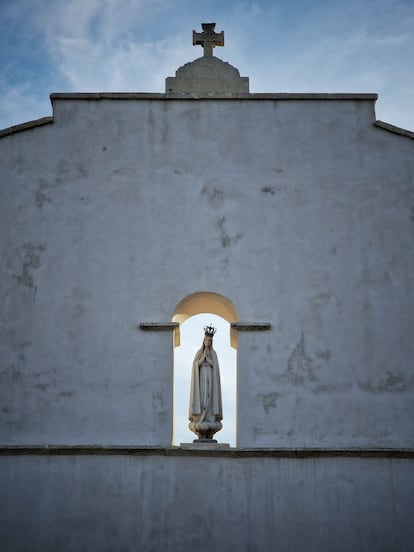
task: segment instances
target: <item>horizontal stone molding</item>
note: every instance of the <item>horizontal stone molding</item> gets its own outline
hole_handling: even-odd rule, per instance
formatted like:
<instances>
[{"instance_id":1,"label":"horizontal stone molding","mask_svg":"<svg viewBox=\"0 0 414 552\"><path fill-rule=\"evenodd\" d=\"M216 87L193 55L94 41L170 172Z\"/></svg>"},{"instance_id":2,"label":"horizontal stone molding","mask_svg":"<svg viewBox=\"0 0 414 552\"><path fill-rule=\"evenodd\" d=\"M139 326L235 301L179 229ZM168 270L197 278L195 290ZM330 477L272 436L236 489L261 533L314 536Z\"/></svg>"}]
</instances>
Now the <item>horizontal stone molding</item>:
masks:
<instances>
[{"instance_id":1,"label":"horizontal stone molding","mask_svg":"<svg viewBox=\"0 0 414 552\"><path fill-rule=\"evenodd\" d=\"M414 132L404 129L378 120L374 122L375 126L387 131L403 136L413 139L414 139Z\"/></svg>"},{"instance_id":2,"label":"horizontal stone molding","mask_svg":"<svg viewBox=\"0 0 414 552\"><path fill-rule=\"evenodd\" d=\"M160 93L101 92L97 93L50 93L50 99L53 106L54 100L87 100L91 101L102 100L163 100L167 101L182 100L237 100L280 100L287 101L291 100L306 101L310 100L319 101L374 101L378 100L378 94L374 93L256 93L206 94L183 93L170 94ZM0 138L53 123L53 115L29 121L0 130ZM379 128L398 135L414 139L414 132L377 120L372 124Z\"/></svg>"},{"instance_id":3,"label":"horizontal stone molding","mask_svg":"<svg viewBox=\"0 0 414 552\"><path fill-rule=\"evenodd\" d=\"M144 331L152 331L156 332L163 331L171 331L180 326L178 322L159 323L155 322L141 322L138 326L138 328Z\"/></svg>"},{"instance_id":4,"label":"horizontal stone molding","mask_svg":"<svg viewBox=\"0 0 414 552\"><path fill-rule=\"evenodd\" d=\"M220 456L230 458L266 457L271 458L325 458L336 457L359 458L397 458L414 459L414 449L410 448L393 449L389 448L229 448L213 447L209 449L205 446L200 448L173 446L169 447L151 446L93 445L43 445L25 446L12 445L8 446L0 446L0 456L28 456L33 455L44 456L105 455L160 456Z\"/></svg>"},{"instance_id":5,"label":"horizontal stone molding","mask_svg":"<svg viewBox=\"0 0 414 552\"><path fill-rule=\"evenodd\" d=\"M16 125L0 130L0 138L22 131L28 130L49 124L53 123L53 117L45 117L30 121L20 124Z\"/></svg>"},{"instance_id":6,"label":"horizontal stone molding","mask_svg":"<svg viewBox=\"0 0 414 552\"><path fill-rule=\"evenodd\" d=\"M99 92L92 92L90 93L52 93L50 97L52 105L54 100L181 100L277 100L349 100L376 101L379 95L375 93L270 93L210 93L206 94L186 93L167 94L163 93Z\"/></svg>"},{"instance_id":7,"label":"horizontal stone molding","mask_svg":"<svg viewBox=\"0 0 414 552\"><path fill-rule=\"evenodd\" d=\"M249 322L235 322L231 324L231 328L237 331L245 332L256 331L267 331L272 329L271 323L267 322L259 322L255 323Z\"/></svg>"}]
</instances>

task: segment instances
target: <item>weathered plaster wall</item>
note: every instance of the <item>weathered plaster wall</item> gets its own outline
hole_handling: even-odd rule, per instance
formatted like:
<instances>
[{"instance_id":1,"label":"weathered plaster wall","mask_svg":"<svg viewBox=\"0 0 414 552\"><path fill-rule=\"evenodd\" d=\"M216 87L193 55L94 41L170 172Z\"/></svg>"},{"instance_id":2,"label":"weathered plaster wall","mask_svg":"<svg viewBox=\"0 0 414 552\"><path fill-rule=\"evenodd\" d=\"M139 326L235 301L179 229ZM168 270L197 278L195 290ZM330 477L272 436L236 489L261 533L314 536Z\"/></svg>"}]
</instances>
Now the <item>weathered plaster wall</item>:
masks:
<instances>
[{"instance_id":1,"label":"weathered plaster wall","mask_svg":"<svg viewBox=\"0 0 414 552\"><path fill-rule=\"evenodd\" d=\"M3 552L30 550L36 552L89 550L102 552L118 550L173 551L235 551L277 550L300 552L349 552L353 551L411 552L414 535L412 512L414 489L414 464L409 460L399 459L317 458L313 459L164 457L160 456L12 456L0 458L2 506L0 525Z\"/></svg>"},{"instance_id":2,"label":"weathered plaster wall","mask_svg":"<svg viewBox=\"0 0 414 552\"><path fill-rule=\"evenodd\" d=\"M54 123L1 138L0 145L2 172L0 211L1 260L1 443L54 443L171 444L172 419L172 334L137 331L138 322L168 322L178 302L195 291L212 291L231 299L243 321L273 323L271 332L240 333L238 357L238 446L362 446L413 447L414 376L412 371L414 306L413 275L414 141L374 126L373 101L363 100L127 100L58 99L54 101Z\"/></svg>"}]
</instances>

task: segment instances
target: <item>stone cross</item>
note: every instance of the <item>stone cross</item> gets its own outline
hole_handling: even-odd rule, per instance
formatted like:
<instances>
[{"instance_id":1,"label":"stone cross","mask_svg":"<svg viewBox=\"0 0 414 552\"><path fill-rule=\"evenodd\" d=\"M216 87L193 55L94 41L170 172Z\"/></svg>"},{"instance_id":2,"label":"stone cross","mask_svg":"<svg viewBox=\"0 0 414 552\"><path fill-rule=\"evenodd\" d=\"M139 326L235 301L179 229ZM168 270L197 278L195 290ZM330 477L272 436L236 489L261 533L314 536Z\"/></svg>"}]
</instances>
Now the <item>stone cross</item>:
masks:
<instances>
[{"instance_id":1,"label":"stone cross","mask_svg":"<svg viewBox=\"0 0 414 552\"><path fill-rule=\"evenodd\" d=\"M215 23L202 23L203 33L198 33L193 30L193 45L201 45L204 49L204 57L213 57L213 48L216 46L224 46L224 32L214 33Z\"/></svg>"}]
</instances>

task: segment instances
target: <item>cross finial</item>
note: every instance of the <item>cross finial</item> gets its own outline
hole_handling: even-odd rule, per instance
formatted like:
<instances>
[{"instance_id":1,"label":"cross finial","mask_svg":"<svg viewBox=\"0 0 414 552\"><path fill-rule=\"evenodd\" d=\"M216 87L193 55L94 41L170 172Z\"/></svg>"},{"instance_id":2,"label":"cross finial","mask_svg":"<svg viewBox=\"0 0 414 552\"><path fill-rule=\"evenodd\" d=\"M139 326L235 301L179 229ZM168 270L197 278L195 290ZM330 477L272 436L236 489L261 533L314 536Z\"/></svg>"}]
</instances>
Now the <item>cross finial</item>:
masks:
<instances>
[{"instance_id":1,"label":"cross finial","mask_svg":"<svg viewBox=\"0 0 414 552\"><path fill-rule=\"evenodd\" d=\"M213 48L216 46L224 46L224 32L214 33L215 23L203 23L201 24L203 31L202 33L198 33L193 30L193 45L201 45L204 49L204 57L211 57L213 54Z\"/></svg>"}]
</instances>

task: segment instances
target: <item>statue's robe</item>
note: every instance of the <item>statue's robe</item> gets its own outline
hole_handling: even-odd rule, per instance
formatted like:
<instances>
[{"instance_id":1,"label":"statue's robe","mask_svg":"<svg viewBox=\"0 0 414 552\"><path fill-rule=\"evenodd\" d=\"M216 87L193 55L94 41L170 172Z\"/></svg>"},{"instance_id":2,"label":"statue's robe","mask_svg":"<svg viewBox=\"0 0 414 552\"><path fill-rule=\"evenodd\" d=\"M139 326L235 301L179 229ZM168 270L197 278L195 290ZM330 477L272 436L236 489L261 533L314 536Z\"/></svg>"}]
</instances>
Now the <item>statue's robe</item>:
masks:
<instances>
[{"instance_id":1,"label":"statue's robe","mask_svg":"<svg viewBox=\"0 0 414 552\"><path fill-rule=\"evenodd\" d=\"M199 421L203 421L211 423L222 420L222 403L220 377L219 367L217 355L213 348L210 349L212 362L211 373L211 377L209 383L209 391L204 388L206 378L200 377L200 373L202 368L200 364L200 360L203 354L203 346L197 352L194 358L192 369L189 411L189 419L194 422ZM209 395L210 400L210 404L204 404L206 395Z\"/></svg>"}]
</instances>

